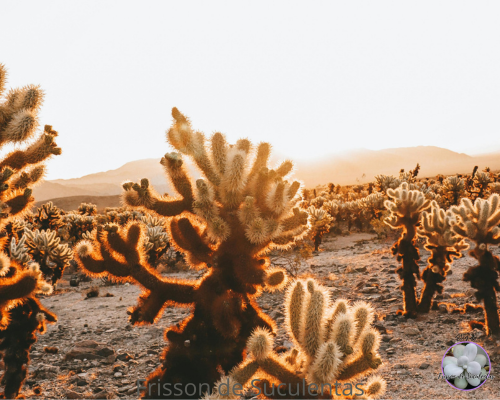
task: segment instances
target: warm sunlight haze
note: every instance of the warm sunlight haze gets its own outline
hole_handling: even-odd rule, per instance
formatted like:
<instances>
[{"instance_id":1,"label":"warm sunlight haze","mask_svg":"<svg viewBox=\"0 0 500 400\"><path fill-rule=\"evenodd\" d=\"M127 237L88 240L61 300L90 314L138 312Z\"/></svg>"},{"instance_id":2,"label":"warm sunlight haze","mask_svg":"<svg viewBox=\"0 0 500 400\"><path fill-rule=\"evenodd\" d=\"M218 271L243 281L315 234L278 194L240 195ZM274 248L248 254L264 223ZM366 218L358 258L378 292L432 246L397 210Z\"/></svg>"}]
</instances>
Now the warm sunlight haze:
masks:
<instances>
[{"instance_id":1,"label":"warm sunlight haze","mask_svg":"<svg viewBox=\"0 0 500 400\"><path fill-rule=\"evenodd\" d=\"M313 160L350 149L378 149L431 145L470 155L500 150L500 76L500 26L497 22L500 6L497 2L430 1L414 2L385 1L375 2L254 2L250 3L211 1L165 2L93 1L77 2L55 1L2 1L0 32L2 38L16 38L0 41L0 61L7 67L9 88L39 83L47 95L39 117L42 124L50 123L62 134L58 140L64 155L48 162L48 179L72 178L117 168L132 160L151 158L160 159L168 150L164 133L171 123L170 109L175 106L190 116L195 128L208 134L221 130L231 143L240 137L249 137L255 143L265 140L279 145L278 154L297 160Z\"/></svg>"}]
</instances>

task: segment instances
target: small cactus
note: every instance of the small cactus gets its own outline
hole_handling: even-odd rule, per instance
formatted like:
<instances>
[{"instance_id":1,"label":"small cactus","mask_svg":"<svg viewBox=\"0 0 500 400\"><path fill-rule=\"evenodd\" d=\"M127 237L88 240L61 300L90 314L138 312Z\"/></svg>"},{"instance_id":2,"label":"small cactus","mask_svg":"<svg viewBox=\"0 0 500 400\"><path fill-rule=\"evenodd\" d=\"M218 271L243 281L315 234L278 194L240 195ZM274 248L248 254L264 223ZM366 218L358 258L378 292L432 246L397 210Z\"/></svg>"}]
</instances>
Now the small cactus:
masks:
<instances>
[{"instance_id":1,"label":"small cactus","mask_svg":"<svg viewBox=\"0 0 500 400\"><path fill-rule=\"evenodd\" d=\"M351 306L346 300L340 299L331 305L328 290L313 280L296 280L288 289L285 305L286 315L286 328L296 346L280 356L273 352L273 337L266 329L256 328L248 340L247 347L250 357L229 373L229 382L245 387L258 381L262 396L268 399L270 391L268 377L276 379L279 383L281 398L338 398L337 388L338 382L351 382L370 374L380 366L382 361L377 352L380 341L379 333L371 327L374 316L372 307L361 301ZM385 381L377 376L372 376L365 385L355 385L362 388L363 393L358 395L374 398L382 396L385 389ZM355 393L348 394L343 392L345 398L355 398ZM220 398L216 389L209 398ZM303 389L303 379L306 384Z\"/></svg>"},{"instance_id":2,"label":"small cactus","mask_svg":"<svg viewBox=\"0 0 500 400\"><path fill-rule=\"evenodd\" d=\"M314 243L314 248L316 252L319 250L319 247L322 242L322 236L330 231L331 223L335 220L332 216L328 214L326 210L317 208L314 206L310 206L307 210L310 217L310 222L311 226L310 235Z\"/></svg>"}]
</instances>

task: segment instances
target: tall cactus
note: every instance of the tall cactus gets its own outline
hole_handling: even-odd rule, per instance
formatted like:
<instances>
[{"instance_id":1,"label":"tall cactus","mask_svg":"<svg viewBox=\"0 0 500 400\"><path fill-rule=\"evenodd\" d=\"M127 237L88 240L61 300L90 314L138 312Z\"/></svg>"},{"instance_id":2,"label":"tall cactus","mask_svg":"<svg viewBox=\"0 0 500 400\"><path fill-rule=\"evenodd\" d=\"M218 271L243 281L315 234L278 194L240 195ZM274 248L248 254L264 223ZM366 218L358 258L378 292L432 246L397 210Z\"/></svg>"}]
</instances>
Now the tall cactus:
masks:
<instances>
[{"instance_id":1,"label":"tall cactus","mask_svg":"<svg viewBox=\"0 0 500 400\"><path fill-rule=\"evenodd\" d=\"M94 241L80 243L76 249L76 261L91 274L135 282L146 290L131 313L131 323L151 323L160 316L165 306L173 304L193 306L193 314L177 327L168 330L166 335L170 344L164 355L163 365L149 377L147 384L152 388L144 396L156 398L166 395L157 391L157 383L215 383L219 376L218 369L229 370L242 361L246 342L252 331L259 326L274 332L275 323L261 311L255 301L263 287L278 288L285 282L285 270L269 268L269 258L264 255L271 248L288 248L296 239L308 234L307 213L294 207L298 199L299 182L291 183L285 179L292 170L292 163L286 160L276 169L267 168L271 145L260 143L252 160L252 144L246 139L238 140L235 145L228 145L222 133L214 133L207 147L203 133L193 130L187 118L175 108L171 111L175 121L167 133L167 140L177 151L165 155L160 161L179 196L173 197L161 196L151 188L147 179L142 179L140 184L125 183L123 200L126 205L149 210L168 219L168 233L173 245L185 254L190 265L196 268L207 267L208 271L198 282L163 278L147 263L141 244L143 233L141 224L133 222L123 229L111 224L94 232ZM189 156L205 176L193 185L184 164L182 154Z\"/></svg>"},{"instance_id":2,"label":"tall cactus","mask_svg":"<svg viewBox=\"0 0 500 400\"><path fill-rule=\"evenodd\" d=\"M487 245L500 245L500 230L498 226L500 222L500 196L496 193L486 199L477 198L474 203L469 199L463 198L459 206L452 207L451 212L457 217L451 221L453 231L457 234L474 242L476 246L468 253L478 261L479 265L471 267L465 273L463 279L470 282L471 286L477 290L475 295L478 300L483 301L486 320L487 332L492 335L500 335L500 324L497 306L496 292L500 291L500 286L498 280L498 271L500 267L500 260L498 256L493 256Z\"/></svg>"},{"instance_id":3,"label":"tall cactus","mask_svg":"<svg viewBox=\"0 0 500 400\"><path fill-rule=\"evenodd\" d=\"M393 201L386 200L384 204L391 214L383 221L394 229L402 229L401 236L391 249L393 254L397 256L398 261L402 261L402 266L396 270L403 282L402 286L404 305L403 315L413 318L417 315L417 302L415 289L416 285L416 278L420 280L420 272L417 262L420 258L418 249L415 245L416 233L417 226L419 223L421 212L429 207L430 201L425 199L424 194L417 190L409 190L408 183L404 182L396 190L388 189L387 194Z\"/></svg>"},{"instance_id":4,"label":"tall cactus","mask_svg":"<svg viewBox=\"0 0 500 400\"><path fill-rule=\"evenodd\" d=\"M442 294L443 288L441 284L446 278L447 273L454 258L459 258L462 256L461 251L467 249L468 245L463 238L458 235L453 231L451 223L452 218L451 211L446 212L440 208L436 201L432 201L430 212L422 211L421 225L418 229L418 235L426 238L426 243L424 247L431 252L426 269L422 272L422 278L425 283L418 306L418 312L429 312L434 294L437 292Z\"/></svg>"},{"instance_id":5,"label":"tall cactus","mask_svg":"<svg viewBox=\"0 0 500 400\"><path fill-rule=\"evenodd\" d=\"M285 303L287 330L296 346L281 356L271 351L274 347L271 333L261 328L256 329L248 341L248 349L250 357L229 373L230 387L249 387L251 382L261 390L261 396L272 398L350 398L357 396L374 398L382 395L385 387L385 381L379 377L373 377L364 385L356 384L356 393L353 392L353 381L371 373L381 365L382 361L377 352L380 341L379 333L371 327L374 316L372 307L362 301L351 306L345 299L339 299L332 305L326 288L310 278L308 281L296 280L289 288ZM225 379L223 378L209 398L224 398L219 392ZM269 377L278 380L275 386L277 390L269 388ZM350 394L344 385L351 388ZM340 397L338 390L340 384Z\"/></svg>"},{"instance_id":6,"label":"tall cactus","mask_svg":"<svg viewBox=\"0 0 500 400\"><path fill-rule=\"evenodd\" d=\"M46 125L43 133L35 140L31 141L38 127L38 111L43 99L43 93L38 86L27 86L6 92L6 69L0 64L0 147L6 144L21 144L31 142L24 148L14 150L0 158L0 349L5 365L5 372L0 382L4 389L0 396L7 398L16 398L26 376L29 359L29 349L36 340L36 332L45 332L45 321L54 322L57 318L42 306L35 296L37 292L49 293L53 287L46 283L37 263L28 265L29 258L18 248L5 228L16 217L24 215L34 203L31 186L38 182L43 176L44 169L42 163L52 155L60 154L62 150L55 145L54 138L58 135L50 126Z\"/></svg>"}]
</instances>

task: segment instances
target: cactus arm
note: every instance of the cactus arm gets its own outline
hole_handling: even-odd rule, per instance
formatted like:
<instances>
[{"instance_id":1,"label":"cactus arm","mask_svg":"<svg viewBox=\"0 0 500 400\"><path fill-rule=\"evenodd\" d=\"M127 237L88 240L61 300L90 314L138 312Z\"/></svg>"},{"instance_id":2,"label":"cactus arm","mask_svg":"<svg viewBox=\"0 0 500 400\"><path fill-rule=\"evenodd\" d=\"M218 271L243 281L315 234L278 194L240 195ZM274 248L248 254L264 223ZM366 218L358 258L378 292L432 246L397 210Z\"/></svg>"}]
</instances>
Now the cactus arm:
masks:
<instances>
[{"instance_id":1,"label":"cactus arm","mask_svg":"<svg viewBox=\"0 0 500 400\"><path fill-rule=\"evenodd\" d=\"M252 361L247 361L234 368L231 372L230 375L234 380L244 386L248 383L259 369L259 363L255 360L250 360Z\"/></svg>"},{"instance_id":2,"label":"cactus arm","mask_svg":"<svg viewBox=\"0 0 500 400\"><path fill-rule=\"evenodd\" d=\"M57 136L57 132L52 130L52 126L46 125L44 132L40 138L26 149L24 150L17 150L10 153L4 158L0 164L0 170L6 167L9 167L17 171L29 165L38 164L53 155L61 155L61 150L53 140Z\"/></svg>"},{"instance_id":3,"label":"cactus arm","mask_svg":"<svg viewBox=\"0 0 500 400\"><path fill-rule=\"evenodd\" d=\"M170 233L177 246L188 253L189 259L195 266L205 263L206 264L212 262L212 250L201 237L199 232L191 223L187 218L183 218L179 219L172 219L170 223Z\"/></svg>"},{"instance_id":4,"label":"cactus arm","mask_svg":"<svg viewBox=\"0 0 500 400\"><path fill-rule=\"evenodd\" d=\"M122 195L123 202L127 205L134 207L143 207L165 217L171 217L176 216L184 212L192 212L193 200L191 185L188 181L189 189L187 189L180 183L178 190L188 193L188 196L181 199L176 198L172 199L168 199L163 196L161 196L150 187L148 179L142 179L140 184L133 184L130 182L123 184L124 191Z\"/></svg>"},{"instance_id":5,"label":"cactus arm","mask_svg":"<svg viewBox=\"0 0 500 400\"><path fill-rule=\"evenodd\" d=\"M37 288L38 282L38 277L28 271L24 271L14 275L13 277L3 280L0 285L0 305L5 304L10 301L30 296Z\"/></svg>"},{"instance_id":6,"label":"cactus arm","mask_svg":"<svg viewBox=\"0 0 500 400\"><path fill-rule=\"evenodd\" d=\"M281 382L285 382L291 384L293 388L297 384L302 383L303 377L295 373L291 367L282 361L274 355L270 355L270 356L262 360L257 360L260 368L267 373L272 376L276 378Z\"/></svg>"},{"instance_id":7,"label":"cactus arm","mask_svg":"<svg viewBox=\"0 0 500 400\"><path fill-rule=\"evenodd\" d=\"M255 182L262 168L266 168L269 159L271 147L269 143L261 142L257 148L257 154L254 161L247 180L247 185L245 191L246 193L250 192L252 188L255 184Z\"/></svg>"},{"instance_id":8,"label":"cactus arm","mask_svg":"<svg viewBox=\"0 0 500 400\"><path fill-rule=\"evenodd\" d=\"M196 285L191 282L179 279L164 278L145 261L146 256L142 253L142 229L138 223L132 223L118 232L115 226L101 227L97 230L94 243L90 244L85 241L80 242L76 247L75 258L79 265L92 275L103 276L109 276L122 281L135 281L147 291L140 297L138 305L131 310L131 323L153 323L160 314L164 307L171 304L187 305L193 303ZM115 255L116 253L122 260L118 259ZM97 249L92 248L95 243Z\"/></svg>"},{"instance_id":9,"label":"cactus arm","mask_svg":"<svg viewBox=\"0 0 500 400\"><path fill-rule=\"evenodd\" d=\"M30 195L32 194L32 189L26 188L23 193L15 196L5 202L10 208L9 215L14 216L20 214L27 209L30 204L34 202L34 198Z\"/></svg>"}]
</instances>

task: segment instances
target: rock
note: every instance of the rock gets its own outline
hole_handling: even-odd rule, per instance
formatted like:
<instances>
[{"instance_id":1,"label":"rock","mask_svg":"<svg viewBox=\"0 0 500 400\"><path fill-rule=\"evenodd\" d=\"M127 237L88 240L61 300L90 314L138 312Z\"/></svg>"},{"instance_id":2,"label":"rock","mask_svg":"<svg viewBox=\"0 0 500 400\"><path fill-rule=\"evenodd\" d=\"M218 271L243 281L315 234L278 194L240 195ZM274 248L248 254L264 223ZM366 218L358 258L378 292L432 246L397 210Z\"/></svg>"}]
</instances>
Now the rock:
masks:
<instances>
[{"instance_id":1,"label":"rock","mask_svg":"<svg viewBox=\"0 0 500 400\"><path fill-rule=\"evenodd\" d=\"M448 312L447 309L446 305L444 304L439 304L438 307L439 312L444 314Z\"/></svg>"},{"instance_id":2,"label":"rock","mask_svg":"<svg viewBox=\"0 0 500 400\"><path fill-rule=\"evenodd\" d=\"M387 332L387 330L383 324L379 323L375 323L374 325L375 329L376 329L382 334L386 334Z\"/></svg>"},{"instance_id":3,"label":"rock","mask_svg":"<svg viewBox=\"0 0 500 400\"><path fill-rule=\"evenodd\" d=\"M67 399L83 399L84 397L83 395L74 391L68 390L70 391L66 391L64 397Z\"/></svg>"},{"instance_id":4,"label":"rock","mask_svg":"<svg viewBox=\"0 0 500 400\"><path fill-rule=\"evenodd\" d=\"M415 336L420 334L420 330L418 328L411 327L404 329L402 332L408 336Z\"/></svg>"},{"instance_id":5,"label":"rock","mask_svg":"<svg viewBox=\"0 0 500 400\"><path fill-rule=\"evenodd\" d=\"M116 359L120 361L129 361L130 359L134 359L132 358L134 357L127 353L122 353L117 356Z\"/></svg>"},{"instance_id":6,"label":"rock","mask_svg":"<svg viewBox=\"0 0 500 400\"><path fill-rule=\"evenodd\" d=\"M388 342L392 340L393 338L393 336L389 335L383 335L382 337L382 341L384 342Z\"/></svg>"},{"instance_id":7,"label":"rock","mask_svg":"<svg viewBox=\"0 0 500 400\"><path fill-rule=\"evenodd\" d=\"M355 270L357 272L365 272L367 271L367 267L365 266L358 266L360 267L356 267Z\"/></svg>"},{"instance_id":8,"label":"rock","mask_svg":"<svg viewBox=\"0 0 500 400\"><path fill-rule=\"evenodd\" d=\"M106 389L102 391L95 394L90 398L92 399L114 399L118 397L116 393L113 391L109 389Z\"/></svg>"},{"instance_id":9,"label":"rock","mask_svg":"<svg viewBox=\"0 0 500 400\"><path fill-rule=\"evenodd\" d=\"M84 386L88 385L88 383L85 379L79 378L76 382L77 386Z\"/></svg>"},{"instance_id":10,"label":"rock","mask_svg":"<svg viewBox=\"0 0 500 400\"><path fill-rule=\"evenodd\" d=\"M135 387L132 386L130 385L127 386L125 386L118 389L119 394L120 393L124 393L127 392L127 394L129 390Z\"/></svg>"},{"instance_id":11,"label":"rock","mask_svg":"<svg viewBox=\"0 0 500 400\"><path fill-rule=\"evenodd\" d=\"M69 361L77 359L80 360L104 360L107 358L111 357L115 358L115 353L113 349L109 347L102 343L100 343L90 340L86 340L81 342L71 349L65 356L65 361Z\"/></svg>"},{"instance_id":12,"label":"rock","mask_svg":"<svg viewBox=\"0 0 500 400\"><path fill-rule=\"evenodd\" d=\"M427 363L426 363L422 363L419 367L419 369L426 369L431 365Z\"/></svg>"},{"instance_id":13,"label":"rock","mask_svg":"<svg viewBox=\"0 0 500 400\"><path fill-rule=\"evenodd\" d=\"M116 372L114 375L115 378L119 378L123 376L124 375L120 372Z\"/></svg>"},{"instance_id":14,"label":"rock","mask_svg":"<svg viewBox=\"0 0 500 400\"><path fill-rule=\"evenodd\" d=\"M453 346L451 345L455 344L455 340L451 339L447 341L446 340L446 345L449 346Z\"/></svg>"},{"instance_id":15,"label":"rock","mask_svg":"<svg viewBox=\"0 0 500 400\"><path fill-rule=\"evenodd\" d=\"M113 372L118 372L122 371L125 367L125 364L117 364L113 366Z\"/></svg>"},{"instance_id":16,"label":"rock","mask_svg":"<svg viewBox=\"0 0 500 400\"><path fill-rule=\"evenodd\" d=\"M127 394L129 395L136 394L134 395L139 395L138 392L137 387L135 386L133 387L127 391Z\"/></svg>"}]
</instances>

